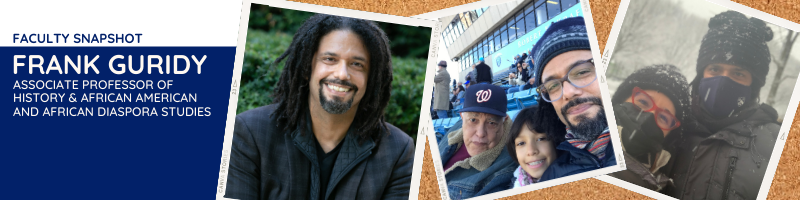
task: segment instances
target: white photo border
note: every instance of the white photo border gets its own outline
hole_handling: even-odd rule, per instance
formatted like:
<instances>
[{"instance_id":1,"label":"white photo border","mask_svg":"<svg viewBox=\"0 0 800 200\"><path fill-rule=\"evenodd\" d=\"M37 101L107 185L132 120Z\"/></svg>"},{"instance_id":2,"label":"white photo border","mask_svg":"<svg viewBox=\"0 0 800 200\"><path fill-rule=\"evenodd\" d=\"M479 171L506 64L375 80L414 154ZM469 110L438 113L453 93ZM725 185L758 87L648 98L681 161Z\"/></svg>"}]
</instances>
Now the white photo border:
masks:
<instances>
[{"instance_id":1,"label":"white photo border","mask_svg":"<svg viewBox=\"0 0 800 200\"><path fill-rule=\"evenodd\" d=\"M506 190L471 198L469 199L494 199L512 196L558 185L594 177L625 170L625 163L621 145L620 137L616 126L616 122L612 112L610 93L605 78L605 68L598 68L602 73L598 73L598 79L604 106L608 120L612 143L612 147L616 155L617 165L563 177L519 188ZM445 178L438 144L436 141L433 125L429 112L430 108L430 101L432 88L434 84L432 79L436 69L429 64L426 75L425 94L423 97L423 104L428 106L423 106L420 120L425 119L426 124L424 128L427 132L433 162L440 191L441 198L444 200L450 199ZM589 3L589 0L580 0L580 5L583 12L593 58L600 58L600 52L592 15ZM478 8L487 6L484 0L464 7L464 11L468 8ZM433 59L429 58L429 61L439 59L436 55L437 50L432 43L430 52ZM430 17L442 14L435 11L428 15L422 17ZM430 39L438 45L439 36ZM460 10L448 9L444 10L457 12ZM495 3L489 6L495 6L503 3ZM440 17L454 16L452 14Z\"/></svg>"},{"instance_id":2,"label":"white photo border","mask_svg":"<svg viewBox=\"0 0 800 200\"><path fill-rule=\"evenodd\" d=\"M484 7L497 5L514 1L520 1L518 0L482 0L470 3L469 3L447 8L429 12L417 15L411 16L415 18L428 19L435 20L440 18L454 15L454 14L468 10L472 10L482 8Z\"/></svg>"},{"instance_id":3,"label":"white photo border","mask_svg":"<svg viewBox=\"0 0 800 200\"><path fill-rule=\"evenodd\" d=\"M779 135L774 146L765 174L756 199L763 200L767 198L782 153L796 113L800 99L800 79L796 82L790 99L779 131ZM735 2L723 0L701 0L708 2L724 7L728 9L740 12L746 15L760 19L764 21L796 32L800 32L800 24L793 22ZM630 0L621 0L608 40L605 47L602 64L604 69L607 68L614 49L617 38L621 30L622 24L628 8ZM677 199L630 183L607 175L603 175L595 178L604 181L646 196L659 199Z\"/></svg>"},{"instance_id":4,"label":"white photo border","mask_svg":"<svg viewBox=\"0 0 800 200\"><path fill-rule=\"evenodd\" d=\"M224 197L226 189L230 152L232 144L233 132L238 101L238 94L244 57L250 10L251 4L260 4L285 9L342 16L410 26L427 27L432 28L432 37L438 35L435 28L436 21L378 13L304 3L281 0L243 0L242 3L234 67L225 131L219 175L217 186L216 199L230 199ZM419 190L425 143L424 137L426 132L422 130L422 125L417 137L409 194L409 199L417 199L419 194ZM427 62L427 67L431 68L435 65L434 61L429 58ZM424 120L423 116L420 116L420 123Z\"/></svg>"}]
</instances>

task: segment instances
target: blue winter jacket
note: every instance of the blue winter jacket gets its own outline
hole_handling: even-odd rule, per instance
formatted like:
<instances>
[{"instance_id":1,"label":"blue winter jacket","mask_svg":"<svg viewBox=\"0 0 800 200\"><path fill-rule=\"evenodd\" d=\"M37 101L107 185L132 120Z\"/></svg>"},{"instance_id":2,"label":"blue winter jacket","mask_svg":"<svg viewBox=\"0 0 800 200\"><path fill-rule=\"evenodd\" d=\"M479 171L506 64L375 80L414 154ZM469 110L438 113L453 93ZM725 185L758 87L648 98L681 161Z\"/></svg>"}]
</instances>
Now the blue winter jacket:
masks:
<instances>
[{"instance_id":1,"label":"blue winter jacket","mask_svg":"<svg viewBox=\"0 0 800 200\"><path fill-rule=\"evenodd\" d=\"M598 158L590 153L586 150L576 148L567 141L564 141L555 148L561 151L561 153L555 161L549 166L541 177L540 182L555 179L588 171L616 165L616 157L611 142L609 142L605 152L606 157L602 160L598 160Z\"/></svg>"}]
</instances>

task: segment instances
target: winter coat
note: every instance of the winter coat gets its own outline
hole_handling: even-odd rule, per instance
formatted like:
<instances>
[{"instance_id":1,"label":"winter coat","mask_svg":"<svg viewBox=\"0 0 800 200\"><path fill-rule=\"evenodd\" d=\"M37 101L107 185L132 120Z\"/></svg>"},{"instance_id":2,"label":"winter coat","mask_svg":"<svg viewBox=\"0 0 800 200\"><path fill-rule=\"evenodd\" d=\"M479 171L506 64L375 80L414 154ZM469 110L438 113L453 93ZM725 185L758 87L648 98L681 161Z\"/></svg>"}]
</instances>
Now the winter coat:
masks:
<instances>
[{"instance_id":1,"label":"winter coat","mask_svg":"<svg viewBox=\"0 0 800 200\"><path fill-rule=\"evenodd\" d=\"M540 182L559 178L580 173L594 170L610 166L613 166L617 164L613 148L612 143L609 141L605 154L606 157L600 160L594 155L583 149L579 149L575 147L567 141L564 141L555 148L560 151L558 156L545 171L539 181Z\"/></svg>"},{"instance_id":2,"label":"winter coat","mask_svg":"<svg viewBox=\"0 0 800 200\"><path fill-rule=\"evenodd\" d=\"M508 153L504 145L505 142L502 138L500 143L491 149L487 150L480 154L455 163L448 169L443 169L449 193L450 199L457 200L470 198L483 195L505 190L512 188L512 183L513 173L518 166L517 162ZM442 166L454 156L459 147L463 149L463 131L460 120L438 144L440 154L442 161Z\"/></svg>"},{"instance_id":3,"label":"winter coat","mask_svg":"<svg viewBox=\"0 0 800 200\"><path fill-rule=\"evenodd\" d=\"M663 172L660 167L653 171L651 171L651 164L645 164L640 162L623 150L623 153L627 169L622 171L616 172L609 174L611 176L625 181L654 191L659 191L666 187L670 183L671 179ZM662 157L666 158L662 164L666 163L670 156L669 152L663 150L659 157Z\"/></svg>"},{"instance_id":4,"label":"winter coat","mask_svg":"<svg viewBox=\"0 0 800 200\"><path fill-rule=\"evenodd\" d=\"M311 122L301 125L288 133L277 126L276 120L272 115L278 105L273 104L244 112L236 116L230 156L230 160L225 197L244 200L269 199L319 199L320 195L325 195L325 199L408 199L415 151L413 140L406 134L397 128L387 123L388 130L383 130L379 140L367 139L359 142L351 127L343 140L331 174L329 183L320 183L320 173L315 140L311 130ZM327 191L318 191L322 184L327 184ZM300 127L309 130L304 134L299 134Z\"/></svg>"},{"instance_id":5,"label":"winter coat","mask_svg":"<svg viewBox=\"0 0 800 200\"><path fill-rule=\"evenodd\" d=\"M672 169L669 176L673 178L674 187L668 187L665 194L681 199L756 199L761 186L772 151L779 133L780 126L777 122L777 113L771 106L761 105L749 112L743 112L734 117L740 116L744 119L726 126L716 131L709 131L709 123L697 123L698 127L687 131L672 159Z\"/></svg>"},{"instance_id":6,"label":"winter coat","mask_svg":"<svg viewBox=\"0 0 800 200\"><path fill-rule=\"evenodd\" d=\"M492 76L492 71L491 67L484 63L479 63L475 68L475 79L476 83L490 83L490 85L493 81Z\"/></svg>"},{"instance_id":7,"label":"winter coat","mask_svg":"<svg viewBox=\"0 0 800 200\"><path fill-rule=\"evenodd\" d=\"M451 93L449 81L451 80L449 74L446 69L447 68L443 68L438 71L436 76L434 78L435 88L435 92L433 109L438 110L449 110L450 108L449 97L450 92Z\"/></svg>"}]
</instances>

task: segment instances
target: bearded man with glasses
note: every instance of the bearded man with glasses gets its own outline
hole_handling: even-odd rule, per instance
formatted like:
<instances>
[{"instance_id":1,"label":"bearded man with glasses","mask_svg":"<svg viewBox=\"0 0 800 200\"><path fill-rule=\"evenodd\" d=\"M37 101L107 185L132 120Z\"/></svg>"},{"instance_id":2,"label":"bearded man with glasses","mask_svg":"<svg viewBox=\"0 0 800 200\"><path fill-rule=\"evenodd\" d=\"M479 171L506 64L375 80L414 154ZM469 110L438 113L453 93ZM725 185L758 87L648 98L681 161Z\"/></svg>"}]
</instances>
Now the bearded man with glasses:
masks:
<instances>
[{"instance_id":1,"label":"bearded man with glasses","mask_svg":"<svg viewBox=\"0 0 800 200\"><path fill-rule=\"evenodd\" d=\"M536 114L541 115L540 119L546 119L558 116L562 124L541 122L542 126L555 126L552 128L566 128L565 140L555 148L561 152L557 159L551 164L541 177L540 181L544 181L611 166L616 165L616 158L612 148L608 126L601 98L601 94L598 82L585 23L583 17L576 17L566 19L553 23L534 46L534 63L538 71L540 84L537 90L540 95L539 102L539 110Z\"/></svg>"}]
</instances>

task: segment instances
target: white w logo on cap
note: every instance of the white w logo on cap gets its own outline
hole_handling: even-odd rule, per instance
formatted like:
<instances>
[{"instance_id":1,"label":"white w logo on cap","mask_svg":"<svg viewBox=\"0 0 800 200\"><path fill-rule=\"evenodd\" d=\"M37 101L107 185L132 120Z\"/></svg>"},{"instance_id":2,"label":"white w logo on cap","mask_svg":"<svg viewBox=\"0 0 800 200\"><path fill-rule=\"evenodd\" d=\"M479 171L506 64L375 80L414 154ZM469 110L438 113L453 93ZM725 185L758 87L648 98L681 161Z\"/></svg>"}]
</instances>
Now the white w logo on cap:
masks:
<instances>
[{"instance_id":1,"label":"white w logo on cap","mask_svg":"<svg viewBox=\"0 0 800 200\"><path fill-rule=\"evenodd\" d=\"M479 90L476 94L476 98L478 103L480 103L485 102L489 100L491 96L491 89L486 89L488 90Z\"/></svg>"}]
</instances>

